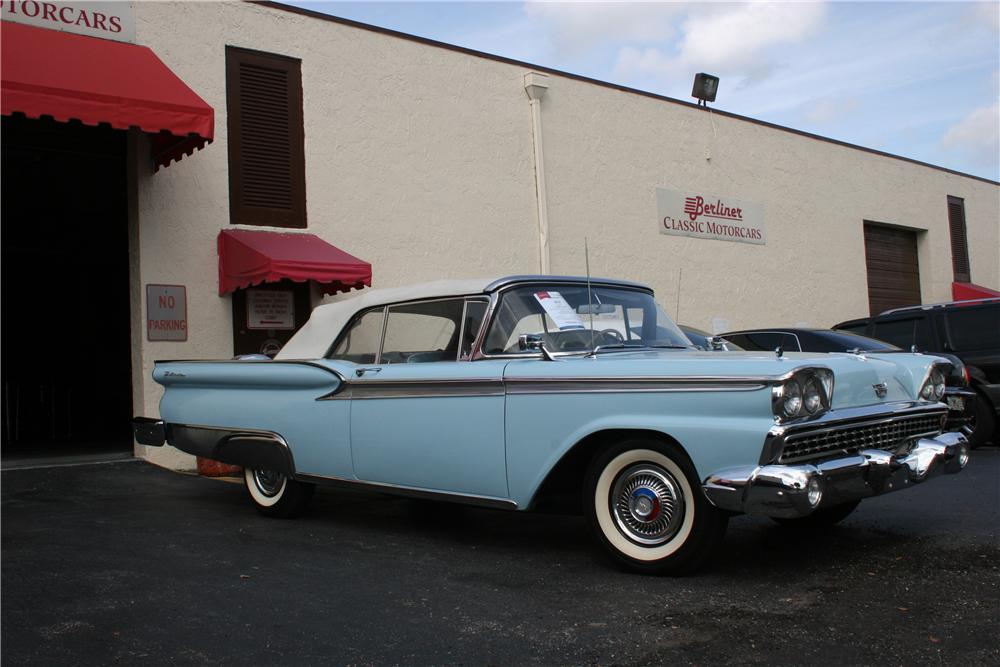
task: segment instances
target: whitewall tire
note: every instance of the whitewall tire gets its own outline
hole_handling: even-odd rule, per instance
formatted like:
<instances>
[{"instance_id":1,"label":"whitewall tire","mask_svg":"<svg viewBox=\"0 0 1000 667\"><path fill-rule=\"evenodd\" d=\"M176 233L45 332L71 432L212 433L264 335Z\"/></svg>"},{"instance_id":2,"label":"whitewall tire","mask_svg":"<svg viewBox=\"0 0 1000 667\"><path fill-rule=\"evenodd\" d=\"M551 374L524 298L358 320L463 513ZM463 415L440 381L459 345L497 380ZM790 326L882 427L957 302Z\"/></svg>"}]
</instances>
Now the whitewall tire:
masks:
<instances>
[{"instance_id":1,"label":"whitewall tire","mask_svg":"<svg viewBox=\"0 0 1000 667\"><path fill-rule=\"evenodd\" d=\"M690 461L679 447L651 440L637 439L621 442L596 456L587 473L584 502L588 518L598 539L616 561L633 570L653 574L676 574L693 570L704 563L724 535L729 516L713 507L704 496Z\"/></svg>"},{"instance_id":2,"label":"whitewall tire","mask_svg":"<svg viewBox=\"0 0 1000 667\"><path fill-rule=\"evenodd\" d=\"M287 518L300 515L307 507L315 489L315 485L295 481L280 472L248 468L244 468L244 480L248 494L256 509L265 516Z\"/></svg>"}]
</instances>

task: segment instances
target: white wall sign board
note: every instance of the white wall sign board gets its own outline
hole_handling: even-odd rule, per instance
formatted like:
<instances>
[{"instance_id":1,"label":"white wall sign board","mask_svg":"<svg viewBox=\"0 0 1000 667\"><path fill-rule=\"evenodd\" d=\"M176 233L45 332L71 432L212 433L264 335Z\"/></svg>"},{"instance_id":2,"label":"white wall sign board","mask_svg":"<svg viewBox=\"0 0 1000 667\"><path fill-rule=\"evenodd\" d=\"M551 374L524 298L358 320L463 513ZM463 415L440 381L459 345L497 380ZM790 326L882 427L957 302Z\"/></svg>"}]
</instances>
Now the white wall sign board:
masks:
<instances>
[{"instance_id":1,"label":"white wall sign board","mask_svg":"<svg viewBox=\"0 0 1000 667\"><path fill-rule=\"evenodd\" d=\"M5 0L0 5L0 16L3 20L17 22L39 27L125 42L136 43L136 26L133 2L97 1L82 1L70 2L30 0Z\"/></svg>"},{"instance_id":2,"label":"white wall sign board","mask_svg":"<svg viewBox=\"0 0 1000 667\"><path fill-rule=\"evenodd\" d=\"M169 285L147 284L146 288L147 308L147 340L152 341L186 341L188 328L187 319L186 296L186 287L177 285Z\"/></svg>"},{"instance_id":3,"label":"white wall sign board","mask_svg":"<svg viewBox=\"0 0 1000 667\"><path fill-rule=\"evenodd\" d=\"M676 191L657 188L656 192L659 218L659 230L661 234L677 235L756 244L766 244L763 207L754 203L726 198L695 191Z\"/></svg>"},{"instance_id":4,"label":"white wall sign board","mask_svg":"<svg viewBox=\"0 0 1000 667\"><path fill-rule=\"evenodd\" d=\"M248 289L246 293L247 307L247 328L254 330L287 330L294 329L294 293L290 291L280 291Z\"/></svg>"}]
</instances>

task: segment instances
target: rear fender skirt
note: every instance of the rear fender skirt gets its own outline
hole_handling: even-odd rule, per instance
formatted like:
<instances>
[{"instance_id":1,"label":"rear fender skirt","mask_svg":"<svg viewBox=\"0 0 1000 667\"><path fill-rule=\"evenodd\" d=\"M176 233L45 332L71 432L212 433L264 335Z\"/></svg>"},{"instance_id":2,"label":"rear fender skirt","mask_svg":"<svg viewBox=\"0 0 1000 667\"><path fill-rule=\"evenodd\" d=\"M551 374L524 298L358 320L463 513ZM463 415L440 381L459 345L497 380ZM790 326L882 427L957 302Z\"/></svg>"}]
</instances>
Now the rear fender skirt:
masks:
<instances>
[{"instance_id":1,"label":"rear fender skirt","mask_svg":"<svg viewBox=\"0 0 1000 667\"><path fill-rule=\"evenodd\" d=\"M250 430L176 424L167 424L167 442L177 448L193 455L235 465L256 469L273 470L293 477L295 473L294 461L288 444L280 434L266 431Z\"/></svg>"}]
</instances>

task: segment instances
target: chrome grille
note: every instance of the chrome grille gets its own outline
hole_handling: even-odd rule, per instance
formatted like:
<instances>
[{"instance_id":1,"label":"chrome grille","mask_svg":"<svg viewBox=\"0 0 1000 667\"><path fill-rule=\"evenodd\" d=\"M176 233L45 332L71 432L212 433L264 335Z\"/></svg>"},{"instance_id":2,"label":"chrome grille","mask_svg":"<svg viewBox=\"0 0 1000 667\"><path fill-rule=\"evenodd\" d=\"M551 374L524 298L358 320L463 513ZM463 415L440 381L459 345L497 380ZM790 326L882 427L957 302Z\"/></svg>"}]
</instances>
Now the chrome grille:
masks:
<instances>
[{"instance_id":1,"label":"chrome grille","mask_svg":"<svg viewBox=\"0 0 1000 667\"><path fill-rule=\"evenodd\" d=\"M939 414L923 415L897 418L889 421L856 425L848 425L819 432L807 432L791 434L787 437L778 460L782 464L822 458L829 455L842 453L853 454L866 449L879 449L891 451L903 442L917 437L938 435L941 431L943 417Z\"/></svg>"}]
</instances>

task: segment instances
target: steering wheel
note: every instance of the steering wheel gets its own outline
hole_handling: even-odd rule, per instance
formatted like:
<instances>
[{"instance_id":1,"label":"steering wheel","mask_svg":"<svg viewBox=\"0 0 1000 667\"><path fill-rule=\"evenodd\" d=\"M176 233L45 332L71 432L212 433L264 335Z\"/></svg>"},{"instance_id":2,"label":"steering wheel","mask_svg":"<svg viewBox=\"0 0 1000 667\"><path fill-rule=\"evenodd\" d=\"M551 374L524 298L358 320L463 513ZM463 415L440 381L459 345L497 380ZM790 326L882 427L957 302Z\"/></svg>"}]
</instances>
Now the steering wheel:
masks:
<instances>
[{"instance_id":1,"label":"steering wheel","mask_svg":"<svg viewBox=\"0 0 1000 667\"><path fill-rule=\"evenodd\" d=\"M607 329L599 331L601 336L609 338L612 342L608 344L624 344L625 340L622 334L618 330L614 329Z\"/></svg>"}]
</instances>

